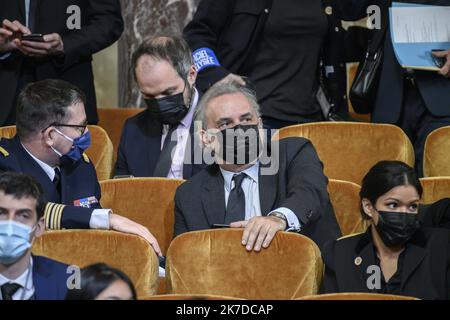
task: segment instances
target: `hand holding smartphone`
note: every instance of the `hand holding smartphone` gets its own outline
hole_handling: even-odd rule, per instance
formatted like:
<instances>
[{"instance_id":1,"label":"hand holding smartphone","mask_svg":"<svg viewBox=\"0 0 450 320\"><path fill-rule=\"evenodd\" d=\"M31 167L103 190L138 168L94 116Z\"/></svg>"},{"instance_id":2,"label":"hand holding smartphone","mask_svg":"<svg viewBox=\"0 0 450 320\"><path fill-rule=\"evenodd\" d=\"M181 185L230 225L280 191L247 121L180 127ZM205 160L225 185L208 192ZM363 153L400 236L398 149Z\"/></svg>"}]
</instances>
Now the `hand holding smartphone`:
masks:
<instances>
[{"instance_id":1,"label":"hand holding smartphone","mask_svg":"<svg viewBox=\"0 0 450 320\"><path fill-rule=\"evenodd\" d=\"M21 36L21 40L24 41L42 42L45 42L44 37L42 34L24 34Z\"/></svg>"}]
</instances>

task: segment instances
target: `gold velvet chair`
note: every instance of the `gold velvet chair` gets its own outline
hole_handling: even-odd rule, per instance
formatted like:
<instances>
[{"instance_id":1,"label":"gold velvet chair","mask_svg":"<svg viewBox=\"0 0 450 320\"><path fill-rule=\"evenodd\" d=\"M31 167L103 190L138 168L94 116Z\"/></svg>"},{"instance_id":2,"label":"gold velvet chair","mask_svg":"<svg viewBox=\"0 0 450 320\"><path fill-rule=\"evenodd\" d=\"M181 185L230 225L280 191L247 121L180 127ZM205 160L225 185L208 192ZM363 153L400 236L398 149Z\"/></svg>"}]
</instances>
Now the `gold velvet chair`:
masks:
<instances>
[{"instance_id":1,"label":"gold velvet chair","mask_svg":"<svg viewBox=\"0 0 450 320\"><path fill-rule=\"evenodd\" d=\"M120 179L103 181L100 183L102 192L101 205L105 208L110 208L115 212L141 224L148 228L157 239L163 253L165 255L173 237L174 219L174 198L176 190L184 181L183 180L160 178L128 178L126 179Z\"/></svg>"},{"instance_id":2,"label":"gold velvet chair","mask_svg":"<svg viewBox=\"0 0 450 320\"><path fill-rule=\"evenodd\" d=\"M324 165L324 171L328 178L353 182L361 185L362 179L372 166L382 160L400 160L414 167L414 152L413 147L409 139L399 127L393 125L383 124L358 123L350 122L319 122L292 126L280 129L273 137L274 140L292 137L303 137L311 140L320 158Z\"/></svg>"},{"instance_id":3,"label":"gold velvet chair","mask_svg":"<svg viewBox=\"0 0 450 320\"><path fill-rule=\"evenodd\" d=\"M98 126L94 126L90 125L88 127L91 134L92 140L91 146L86 150L86 154L88 155L95 167L97 175L99 181L110 179L112 177L113 167L113 146L111 141L106 131L102 128Z\"/></svg>"},{"instance_id":4,"label":"gold velvet chair","mask_svg":"<svg viewBox=\"0 0 450 320\"><path fill-rule=\"evenodd\" d=\"M444 198L450 198L450 177L435 177L433 178L421 178L421 182L423 189L422 203L426 204L430 204L440 200Z\"/></svg>"},{"instance_id":5,"label":"gold velvet chair","mask_svg":"<svg viewBox=\"0 0 450 320\"><path fill-rule=\"evenodd\" d=\"M351 182L330 179L329 181L328 190L335 214L343 236L349 235L351 234L364 232L369 225L367 220L362 219L360 208L360 202L359 198L360 186Z\"/></svg>"},{"instance_id":6,"label":"gold velvet chair","mask_svg":"<svg viewBox=\"0 0 450 320\"><path fill-rule=\"evenodd\" d=\"M92 264L102 262L119 269L126 273L135 285L138 296L148 296L156 293L158 286L158 259L151 246L143 239L137 236L110 231L74 230L65 230L63 231L48 231L40 238L36 239L32 250L35 255L45 256L70 265L75 265L81 268Z\"/></svg>"},{"instance_id":7,"label":"gold velvet chair","mask_svg":"<svg viewBox=\"0 0 450 320\"><path fill-rule=\"evenodd\" d=\"M204 295L205 294L220 295L250 299L294 299L306 295L317 294L322 279L323 265L319 249L313 241L299 234L280 232L276 235L268 249L264 249L260 252L247 252L241 242L243 229L229 229L225 230L210 230L185 233L175 238L172 242L167 253L166 272L168 294Z\"/></svg>"},{"instance_id":8,"label":"gold velvet chair","mask_svg":"<svg viewBox=\"0 0 450 320\"><path fill-rule=\"evenodd\" d=\"M414 297L403 296L393 295L382 294L362 293L338 293L334 294L330 294L316 295L308 296L297 299L298 300L421 300Z\"/></svg>"},{"instance_id":9,"label":"gold velvet chair","mask_svg":"<svg viewBox=\"0 0 450 320\"><path fill-rule=\"evenodd\" d=\"M242 299L233 297L214 295L195 295L175 294L161 294L163 295L158 295L143 297L138 300L244 300L246 299Z\"/></svg>"},{"instance_id":10,"label":"gold velvet chair","mask_svg":"<svg viewBox=\"0 0 450 320\"><path fill-rule=\"evenodd\" d=\"M98 180L105 180L110 178L112 174L113 166L113 149L111 141L108 136L105 130L98 126L88 126L89 130L91 133L91 138L92 142L90 147L87 149L86 153L89 157L94 165L97 173ZM16 127L14 126L0 128L0 137L7 138L13 138L16 134Z\"/></svg>"},{"instance_id":11,"label":"gold velvet chair","mask_svg":"<svg viewBox=\"0 0 450 320\"><path fill-rule=\"evenodd\" d=\"M450 176L450 126L446 126L438 129L432 132L427 138L425 143L424 152L424 159L423 164L424 168L424 177Z\"/></svg>"},{"instance_id":12,"label":"gold velvet chair","mask_svg":"<svg viewBox=\"0 0 450 320\"><path fill-rule=\"evenodd\" d=\"M145 109L133 108L98 108L99 121L98 125L105 129L109 136L113 145L114 163L117 156L117 152L123 127L126 120L131 117L143 111Z\"/></svg>"}]
</instances>

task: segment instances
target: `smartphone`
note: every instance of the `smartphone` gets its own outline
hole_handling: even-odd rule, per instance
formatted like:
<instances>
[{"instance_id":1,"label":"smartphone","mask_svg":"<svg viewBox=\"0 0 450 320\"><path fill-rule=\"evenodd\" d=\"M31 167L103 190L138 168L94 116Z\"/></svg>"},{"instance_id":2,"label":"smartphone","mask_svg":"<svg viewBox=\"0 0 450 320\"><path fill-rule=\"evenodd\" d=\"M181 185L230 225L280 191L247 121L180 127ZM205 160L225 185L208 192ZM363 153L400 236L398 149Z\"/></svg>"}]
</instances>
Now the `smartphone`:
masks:
<instances>
[{"instance_id":1,"label":"smartphone","mask_svg":"<svg viewBox=\"0 0 450 320\"><path fill-rule=\"evenodd\" d=\"M26 34L21 36L21 40L31 41L38 42L45 42L44 38L42 34Z\"/></svg>"},{"instance_id":2,"label":"smartphone","mask_svg":"<svg viewBox=\"0 0 450 320\"><path fill-rule=\"evenodd\" d=\"M230 225L222 224L213 224L212 227L212 229L217 229L230 228Z\"/></svg>"},{"instance_id":3,"label":"smartphone","mask_svg":"<svg viewBox=\"0 0 450 320\"><path fill-rule=\"evenodd\" d=\"M438 68L442 68L446 63L447 61L445 57L436 57L432 54L432 57L435 64ZM440 49L433 49L431 53L436 52L444 51L446 50Z\"/></svg>"}]
</instances>

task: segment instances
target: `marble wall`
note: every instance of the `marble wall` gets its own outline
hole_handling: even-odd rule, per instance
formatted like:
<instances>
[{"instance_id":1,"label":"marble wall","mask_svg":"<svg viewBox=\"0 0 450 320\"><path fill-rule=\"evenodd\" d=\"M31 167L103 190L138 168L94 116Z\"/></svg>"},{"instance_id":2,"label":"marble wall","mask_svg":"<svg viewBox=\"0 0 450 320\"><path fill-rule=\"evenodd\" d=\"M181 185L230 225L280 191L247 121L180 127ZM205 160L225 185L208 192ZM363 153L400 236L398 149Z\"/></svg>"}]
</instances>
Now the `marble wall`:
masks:
<instances>
[{"instance_id":1,"label":"marble wall","mask_svg":"<svg viewBox=\"0 0 450 320\"><path fill-rule=\"evenodd\" d=\"M197 4L201 0L121 0L122 4L122 11L125 23L125 30L118 44L118 86L119 94L118 103L119 107L132 107L141 106L141 98L135 83L130 65L132 54L143 40L158 34L180 34L182 29L191 18L196 9Z\"/></svg>"}]
</instances>

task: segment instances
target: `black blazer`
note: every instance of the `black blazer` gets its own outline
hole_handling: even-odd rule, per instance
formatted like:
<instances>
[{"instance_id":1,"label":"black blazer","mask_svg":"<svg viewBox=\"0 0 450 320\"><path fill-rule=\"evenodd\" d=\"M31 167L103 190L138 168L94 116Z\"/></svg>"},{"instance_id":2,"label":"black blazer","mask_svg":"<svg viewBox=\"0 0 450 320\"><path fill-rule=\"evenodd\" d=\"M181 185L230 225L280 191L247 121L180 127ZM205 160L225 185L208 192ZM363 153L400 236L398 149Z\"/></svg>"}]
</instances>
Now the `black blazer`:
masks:
<instances>
[{"instance_id":1,"label":"black blazer","mask_svg":"<svg viewBox=\"0 0 450 320\"><path fill-rule=\"evenodd\" d=\"M222 67L210 67L203 70L198 74L197 86L201 91L205 91L212 85L229 74L229 72L245 76L249 74L246 66L254 48L254 44L264 28L272 0L202 0L199 4L193 19L184 29L183 34L193 51L203 47L207 47L214 51ZM333 67L335 73L330 73L325 82L331 100L339 110L347 110L346 89L346 76L345 55L343 42L345 33L340 20L331 15L329 19L329 30L327 38L324 42L323 54L322 58L325 65ZM322 0L325 6L331 6L330 0Z\"/></svg>"},{"instance_id":2,"label":"black blazer","mask_svg":"<svg viewBox=\"0 0 450 320\"><path fill-rule=\"evenodd\" d=\"M404 96L404 86L403 71L396 58L392 44L390 32L387 30L384 46L384 56L377 97L375 106L372 117L373 122L391 123L394 124L398 122L401 114ZM450 109L447 102L450 101L450 80L434 72L424 71L415 71L418 87L426 106L431 114L439 117L446 116L450 116ZM334 4L336 14L345 20L356 20L367 16L366 10L369 5L376 5L385 6L386 0L331 0ZM446 6L450 6L450 0L409 0L405 1L399 0L399 2L407 2Z\"/></svg>"},{"instance_id":3,"label":"black blazer","mask_svg":"<svg viewBox=\"0 0 450 320\"><path fill-rule=\"evenodd\" d=\"M312 144L308 140L301 138L288 138L280 141L279 150L279 168L276 174L270 175L260 175L259 180L260 205L262 214L266 215L276 208L283 207L291 209L297 216L301 224L301 233L311 238L321 247L327 241L337 239L341 233L327 191L328 178L323 174L323 167ZM174 235L176 236L185 232L208 229L214 224L223 224L225 220L225 200L224 181L218 165L211 165L182 185L177 190L175 198L175 220ZM272 155L272 162L266 166L277 164L277 160Z\"/></svg>"},{"instance_id":4,"label":"black blazer","mask_svg":"<svg viewBox=\"0 0 450 320\"><path fill-rule=\"evenodd\" d=\"M147 109L128 119L124 125L118 150L117 160L115 166L115 175L131 175L137 177L153 177L155 169L161 153L162 125L159 121L152 119ZM196 164L185 163L183 167L183 179L189 178L204 168L202 164L194 165ZM196 144L194 142L194 120L190 129L190 149L187 145L186 153L189 152L193 161Z\"/></svg>"},{"instance_id":5,"label":"black blazer","mask_svg":"<svg viewBox=\"0 0 450 320\"><path fill-rule=\"evenodd\" d=\"M7 117L15 106L18 93L25 84L19 81L23 66L25 62L35 66L35 76L37 80L51 79L61 79L72 83L80 88L85 94L87 98L86 111L88 121L93 124L98 122L96 107L96 99L91 62L93 54L109 46L119 38L123 31L123 22L121 14L120 0L37 0L35 27L31 32L44 34L59 33L64 43L65 56L61 58L51 57L40 59L27 58L17 51L5 60L0 60L0 97L0 126L5 124ZM0 5L0 21L7 19L12 21L18 20L25 26L25 9L24 0L1 0ZM67 30L66 21L70 15L65 12L70 5L77 5L81 10L81 30Z\"/></svg>"},{"instance_id":6,"label":"black blazer","mask_svg":"<svg viewBox=\"0 0 450 320\"><path fill-rule=\"evenodd\" d=\"M404 256L401 290L402 295L416 297L422 299L450 299L450 230L442 229L423 228L416 233L406 246ZM372 265L376 265L374 246L370 227L367 232L335 241L326 245L323 254L325 265L325 274L323 288L325 293L354 292L376 292L368 289L367 280L372 273L367 273L367 268ZM361 263L357 265L356 260L359 256Z\"/></svg>"},{"instance_id":7,"label":"black blazer","mask_svg":"<svg viewBox=\"0 0 450 320\"><path fill-rule=\"evenodd\" d=\"M0 151L6 151L0 153L0 172L10 171L28 174L34 177L43 188L45 197L48 202L65 205L61 216L57 214L61 222L61 228L78 229L89 228L89 224L93 210L101 208L100 204L101 192L94 166L87 157L70 166L63 166L60 168L61 172L61 195L59 195L55 186L46 173L40 166L28 153L23 147L18 137L11 139L0 139ZM57 208L46 214L46 223L48 229L53 225L48 223L54 213L57 213ZM88 199L92 199L91 204L82 207L79 200ZM83 204L87 201L81 201Z\"/></svg>"}]
</instances>

